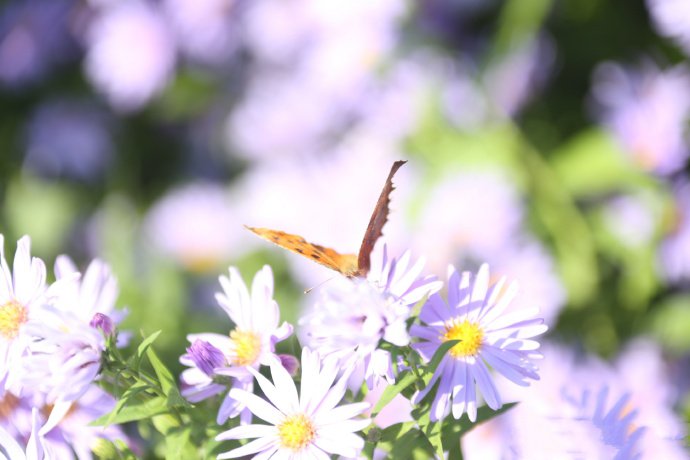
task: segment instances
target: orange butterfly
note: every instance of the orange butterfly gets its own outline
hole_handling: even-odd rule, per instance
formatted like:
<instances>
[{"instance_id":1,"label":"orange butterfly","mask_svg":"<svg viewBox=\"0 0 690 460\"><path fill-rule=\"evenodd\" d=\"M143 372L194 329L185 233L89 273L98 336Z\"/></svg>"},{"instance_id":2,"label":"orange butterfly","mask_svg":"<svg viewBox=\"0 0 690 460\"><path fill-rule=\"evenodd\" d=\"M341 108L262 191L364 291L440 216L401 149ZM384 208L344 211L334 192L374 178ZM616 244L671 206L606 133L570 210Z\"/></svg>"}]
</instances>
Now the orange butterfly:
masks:
<instances>
[{"instance_id":1,"label":"orange butterfly","mask_svg":"<svg viewBox=\"0 0 690 460\"><path fill-rule=\"evenodd\" d=\"M370 256L376 242L382 235L382 229L387 220L389 210L390 194L394 188L392 184L392 178L396 172L406 161L394 161L389 174L371 217L362 242L358 254L341 254L334 250L317 244L310 243L300 236L279 231L263 228L245 227L265 239L293 252L300 254L348 277L355 277L366 276L370 269Z\"/></svg>"}]
</instances>

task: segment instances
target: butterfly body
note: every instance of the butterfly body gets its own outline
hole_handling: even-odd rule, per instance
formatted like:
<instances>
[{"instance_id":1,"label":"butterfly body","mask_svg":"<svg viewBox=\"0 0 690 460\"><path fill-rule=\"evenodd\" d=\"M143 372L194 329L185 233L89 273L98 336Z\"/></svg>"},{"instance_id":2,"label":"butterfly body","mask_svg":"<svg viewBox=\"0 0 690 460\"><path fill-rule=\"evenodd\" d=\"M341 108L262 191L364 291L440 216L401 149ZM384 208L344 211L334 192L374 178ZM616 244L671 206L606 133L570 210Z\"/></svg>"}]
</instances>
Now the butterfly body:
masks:
<instances>
[{"instance_id":1,"label":"butterfly body","mask_svg":"<svg viewBox=\"0 0 690 460\"><path fill-rule=\"evenodd\" d=\"M370 256L376 242L382 235L382 229L387 221L389 210L390 194L394 188L392 184L392 179L395 173L406 161L396 161L392 166L369 222L358 254L341 254L334 250L320 245L308 242L300 236L277 230L245 226L251 231L263 238L283 248L299 254L338 272L348 277L357 277L366 276L370 268Z\"/></svg>"}]
</instances>

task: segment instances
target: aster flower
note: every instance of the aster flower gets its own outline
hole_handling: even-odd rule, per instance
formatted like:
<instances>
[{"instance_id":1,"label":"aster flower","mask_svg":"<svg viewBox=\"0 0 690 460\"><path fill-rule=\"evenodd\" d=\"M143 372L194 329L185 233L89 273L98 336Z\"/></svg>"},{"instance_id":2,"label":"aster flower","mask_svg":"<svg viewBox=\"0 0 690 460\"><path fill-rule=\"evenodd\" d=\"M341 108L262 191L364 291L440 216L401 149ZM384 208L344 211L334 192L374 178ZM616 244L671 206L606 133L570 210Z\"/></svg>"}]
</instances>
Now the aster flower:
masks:
<instances>
[{"instance_id":1,"label":"aster flower","mask_svg":"<svg viewBox=\"0 0 690 460\"><path fill-rule=\"evenodd\" d=\"M590 389L584 389L581 394L574 397L564 396L573 408L572 418L563 422L569 446L566 450L576 458L607 458L618 460L638 459L642 456L637 447L638 441L646 428L636 427L633 421L638 411L628 409L629 395L623 395L608 409L607 402L609 391L609 387L602 387L593 399ZM578 442L584 439L592 439L600 442Z\"/></svg>"},{"instance_id":2,"label":"aster flower","mask_svg":"<svg viewBox=\"0 0 690 460\"><path fill-rule=\"evenodd\" d=\"M350 385L352 389L358 388L365 379L370 389L381 377L390 382L394 381L390 353L378 348L381 339L398 346L405 346L410 342L406 322L414 305L426 296L439 290L443 284L433 276L420 276L424 265L423 258L412 264L409 250L398 259L388 258L385 246L382 258L372 257L372 266L366 280L345 281L338 285L334 284L323 290L312 311L301 319L303 344L317 350L324 356L338 357L342 368L353 367Z\"/></svg>"},{"instance_id":3,"label":"aster flower","mask_svg":"<svg viewBox=\"0 0 690 460\"><path fill-rule=\"evenodd\" d=\"M34 408L32 411L32 419L30 436L27 444L24 449L4 428L0 427L0 460L41 460L45 458L51 459L51 456L46 455L45 448L42 437L39 433L41 428L40 423L38 409Z\"/></svg>"},{"instance_id":4,"label":"aster flower","mask_svg":"<svg viewBox=\"0 0 690 460\"><path fill-rule=\"evenodd\" d=\"M16 384L18 365L30 342L30 338L25 332L27 324L38 316L38 311L44 302L47 288L45 283L46 269L43 261L30 255L30 240L27 235L18 240L12 272L4 256L4 238L0 234L0 388L3 390Z\"/></svg>"},{"instance_id":5,"label":"aster flower","mask_svg":"<svg viewBox=\"0 0 690 460\"><path fill-rule=\"evenodd\" d=\"M250 294L237 269L230 267L230 277L220 276L220 282L225 292L216 294L216 298L219 304L236 326L228 336L212 333L192 334L187 337L192 344L180 359L181 363L190 367L181 374L183 386L182 394L190 401L197 402L225 391L231 380L233 389L240 389L251 392L253 388L253 374L249 371L274 362L280 362L280 358L275 353L275 345L292 334L292 326L285 322L279 325L279 306L273 298L273 281L271 269L266 265L255 275ZM217 418L219 424L241 413L245 423L252 414L245 409L244 402L233 398L230 391L225 398L220 408Z\"/></svg>"},{"instance_id":6,"label":"aster flower","mask_svg":"<svg viewBox=\"0 0 690 460\"><path fill-rule=\"evenodd\" d=\"M299 396L296 387L287 371L277 362L270 365L273 383L252 369L253 374L270 403L251 393L240 390L231 390L231 396L245 401L252 413L271 424L267 425L255 424L233 428L217 436L216 440L259 438L241 447L219 455L218 459L236 458L254 454L259 454L254 458L283 458L288 459L311 458L326 458L333 453L348 458L354 458L364 446L364 441L354 433L370 425L370 419L355 419L369 407L369 403L363 402L337 406L345 394L347 374L334 383L339 371L335 360L327 360L321 363L319 355L305 347L302 353L302 376Z\"/></svg>"},{"instance_id":7,"label":"aster flower","mask_svg":"<svg viewBox=\"0 0 690 460\"><path fill-rule=\"evenodd\" d=\"M106 337L103 332L92 325L95 315L109 315L110 320L116 324L123 317L124 313L113 310L118 293L117 283L108 266L99 260L94 260L88 267L83 276L77 272L73 262L64 255L57 258L55 270L58 281L62 281L60 288L51 304L43 307L41 324L35 323L26 327L28 332L32 337L41 338L29 344L30 355L23 359L22 384L45 394L49 403L60 401L73 401L81 396L97 376L100 369L101 355L106 346Z\"/></svg>"},{"instance_id":8,"label":"aster flower","mask_svg":"<svg viewBox=\"0 0 690 460\"><path fill-rule=\"evenodd\" d=\"M448 271L448 298L447 303L436 293L423 306L419 317L423 324L413 325L410 334L422 340L411 345L426 360L430 360L437 348L444 342L450 340L461 340L444 357L426 388L414 396L414 403L421 401L440 380L439 387L431 409L431 420L443 419L452 411L454 418L459 419L466 411L470 420L475 421L477 413L476 386L483 396L488 406L495 410L502 406L501 397L489 373L489 366L516 384L525 386L529 384L528 379L539 380L533 360L541 358L539 343L530 339L548 330L541 319L533 319L537 309L517 311L502 315L518 291L515 281L504 290L505 279L501 278L497 283L489 285L489 265L483 264L474 278L468 271L459 275L452 265Z\"/></svg>"}]
</instances>

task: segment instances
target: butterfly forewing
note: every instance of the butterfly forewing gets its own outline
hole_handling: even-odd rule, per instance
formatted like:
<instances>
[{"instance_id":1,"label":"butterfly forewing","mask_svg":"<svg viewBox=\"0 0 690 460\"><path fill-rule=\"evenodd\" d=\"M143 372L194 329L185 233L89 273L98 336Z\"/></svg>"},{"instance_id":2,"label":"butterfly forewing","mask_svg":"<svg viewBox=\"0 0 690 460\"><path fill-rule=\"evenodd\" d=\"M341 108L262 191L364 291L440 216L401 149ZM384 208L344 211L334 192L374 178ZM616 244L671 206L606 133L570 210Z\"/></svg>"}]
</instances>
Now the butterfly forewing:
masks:
<instances>
[{"instance_id":1,"label":"butterfly forewing","mask_svg":"<svg viewBox=\"0 0 690 460\"><path fill-rule=\"evenodd\" d=\"M382 236L382 229L387 221L389 211L390 195L394 188L391 180L397 171L406 161L395 161L392 166L371 217L362 242L357 258L358 276L365 276L369 271L371 253L377 240Z\"/></svg>"},{"instance_id":2,"label":"butterfly forewing","mask_svg":"<svg viewBox=\"0 0 690 460\"><path fill-rule=\"evenodd\" d=\"M334 250L317 244L310 243L300 236L281 231L264 228L256 228L247 226L248 229L265 239L283 248L299 254L327 267L337 271L344 275L349 277L356 276L358 271L357 260L357 256L353 254L341 254Z\"/></svg>"},{"instance_id":3,"label":"butterfly forewing","mask_svg":"<svg viewBox=\"0 0 690 460\"><path fill-rule=\"evenodd\" d=\"M310 243L300 236L266 228L246 227L251 231L265 239L283 248L299 254L327 267L337 271L348 277L366 276L370 269L370 261L371 253L376 242L382 235L382 229L388 219L390 196L393 189L392 179L396 171L407 161L396 161L392 166L371 217L359 250L358 254L341 254L334 250L317 244Z\"/></svg>"}]
</instances>

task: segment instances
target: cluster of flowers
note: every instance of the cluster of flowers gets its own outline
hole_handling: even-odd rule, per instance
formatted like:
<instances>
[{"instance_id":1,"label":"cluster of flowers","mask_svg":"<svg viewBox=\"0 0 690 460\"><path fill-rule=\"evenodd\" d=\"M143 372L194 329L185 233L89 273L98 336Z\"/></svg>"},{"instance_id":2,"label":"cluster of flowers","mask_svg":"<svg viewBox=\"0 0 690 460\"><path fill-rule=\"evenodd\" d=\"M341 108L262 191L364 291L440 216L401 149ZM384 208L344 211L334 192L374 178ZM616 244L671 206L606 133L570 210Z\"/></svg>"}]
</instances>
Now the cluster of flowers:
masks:
<instances>
[{"instance_id":1,"label":"cluster of flowers","mask_svg":"<svg viewBox=\"0 0 690 460\"><path fill-rule=\"evenodd\" d=\"M117 283L108 266L95 259L82 275L67 256L59 256L55 264L55 282L48 284L45 262L30 255L30 240L27 235L19 240L12 267L7 263L3 249L4 237L0 235L0 412L0 445L13 460L23 458L42 459L90 459L101 438L124 441L125 437L117 426L103 428L87 426L91 421L112 410L116 401L94 383L101 369L101 356L124 312L113 310L118 294Z\"/></svg>"},{"instance_id":2,"label":"cluster of flowers","mask_svg":"<svg viewBox=\"0 0 690 460\"><path fill-rule=\"evenodd\" d=\"M394 383L397 372L409 364L395 360L390 350L409 345L428 361L445 341L459 340L443 358L427 387L415 395L413 402L418 404L440 382L431 406L431 420L441 420L451 413L456 420L466 413L471 421L476 421L478 391L491 409L501 408L502 400L490 373L490 368L521 386L538 377L535 361L541 358L539 343L533 339L547 330L542 320L535 318L536 309L504 314L517 290L515 283L505 287L503 279L491 284L488 266L483 265L475 275L449 268L446 301L438 293L443 284L433 276L422 276L423 260L412 263L409 252L398 259L388 257L384 247L383 258L373 258L371 270L366 278L334 282L322 288L313 309L300 321L302 342L301 385L299 396L291 377L297 373L296 358L277 354L275 345L292 334L292 326L279 322L279 308L273 297L273 278L268 265L258 272L249 291L236 269L231 268L229 277L219 277L224 293L217 295L217 301L236 326L228 336L213 334L195 334L188 337L192 344L180 361L189 367L182 375L183 394L193 403L218 394L225 394L217 418L219 425L238 415L242 424L218 435L218 440L259 438L222 454L217 458L235 458L258 453L257 458L268 458L275 454L282 458L326 458L329 453L355 458L364 446L364 441L354 433L367 427L372 421L363 417L370 405L361 401L338 406L349 388L356 399L364 383L370 389L380 382ZM415 306L422 303L418 324L409 327ZM258 372L262 365L270 366L273 384ZM271 404L253 394L255 380ZM252 414L270 424L251 424Z\"/></svg>"},{"instance_id":3,"label":"cluster of flowers","mask_svg":"<svg viewBox=\"0 0 690 460\"><path fill-rule=\"evenodd\" d=\"M216 423L230 427L215 437L219 441L236 441L218 459L251 456L258 458L358 458L366 443L358 433L373 424L364 389L394 383L406 371L422 369L412 350L428 364L446 342L447 351L410 400L411 405L424 408L432 422L441 421L451 414L457 420L466 413L470 422L477 422L480 399L493 411L502 407L505 382L524 386L539 378L536 362L542 358L536 338L547 330L536 309L510 309L518 288L515 283L507 285L502 277L494 283L485 264L474 274L449 267L444 297L439 294L444 282L423 273L424 260L413 262L408 251L399 258L389 258L384 245L382 257L372 257L372 268L366 278L333 281L321 289L312 309L300 320L301 359L276 353L276 345L293 334L293 326L280 320L279 307L273 296L273 275L268 265L259 270L248 289L235 267L219 279L223 290L216 298L235 326L228 335L206 333L189 335L190 346L180 360L188 368L181 374L182 394L192 403L222 395ZM63 459L91 459L100 439L128 442L119 426L91 427L89 423L115 408L115 400L96 385L108 347L118 347L126 334L115 333L124 313L113 310L118 287L107 266L96 260L81 275L70 260L62 255L56 260L56 282L47 284L44 262L30 256L30 241L26 236L19 241L12 271L0 252L0 328L4 357L0 375L3 395L0 422L0 458ZM570 411L562 425L576 438L601 436L604 451L618 458L637 458L637 445L645 430L632 423L636 412L628 410L626 394L608 408L608 388L568 396ZM269 368L271 380L260 372L263 365ZM494 374L505 376L502 386ZM293 379L299 373L299 392ZM255 417L267 422L254 424Z\"/></svg>"}]
</instances>

